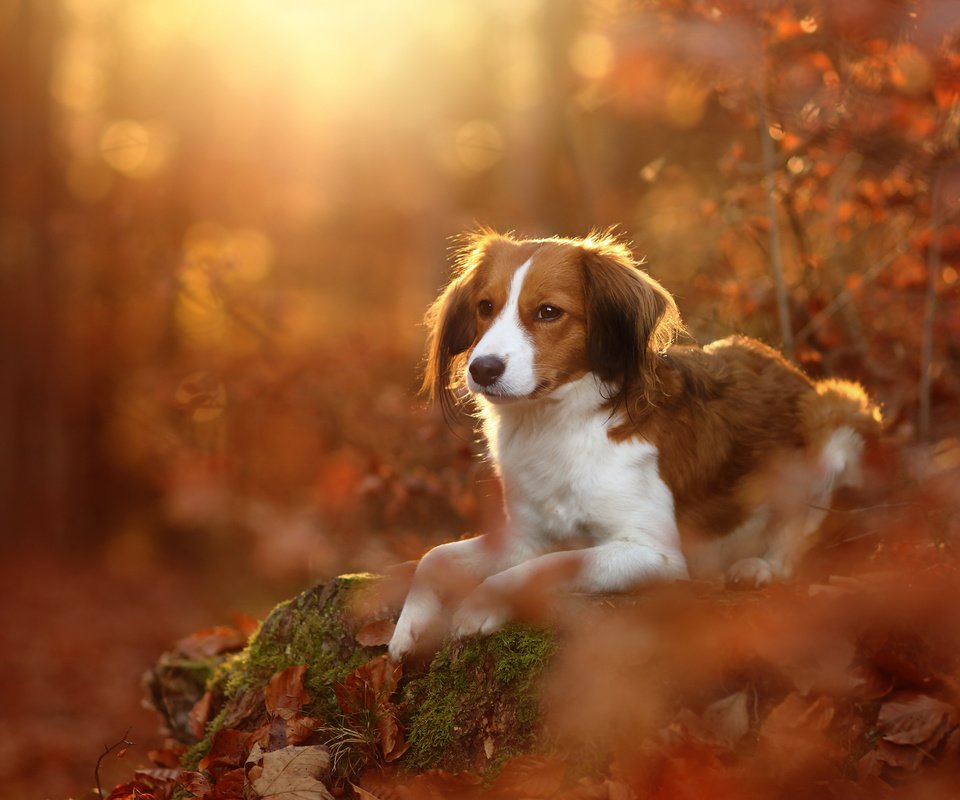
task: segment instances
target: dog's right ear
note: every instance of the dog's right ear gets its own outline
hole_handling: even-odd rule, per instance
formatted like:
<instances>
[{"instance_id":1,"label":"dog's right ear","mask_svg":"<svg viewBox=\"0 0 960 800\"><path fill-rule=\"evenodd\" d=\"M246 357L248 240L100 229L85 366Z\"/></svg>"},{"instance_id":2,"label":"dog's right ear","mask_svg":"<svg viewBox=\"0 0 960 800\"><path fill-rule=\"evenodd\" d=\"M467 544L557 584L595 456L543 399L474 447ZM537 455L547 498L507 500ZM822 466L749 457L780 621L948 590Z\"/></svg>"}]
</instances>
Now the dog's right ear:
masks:
<instances>
[{"instance_id":1,"label":"dog's right ear","mask_svg":"<svg viewBox=\"0 0 960 800\"><path fill-rule=\"evenodd\" d=\"M431 306L424 320L429 329L427 358L421 392L431 398L438 400L445 416L450 417L456 405L456 389L463 364L463 355L473 343L477 334L477 324L474 286L477 267L483 256L487 237L485 232L469 237L457 256L457 274Z\"/></svg>"}]
</instances>

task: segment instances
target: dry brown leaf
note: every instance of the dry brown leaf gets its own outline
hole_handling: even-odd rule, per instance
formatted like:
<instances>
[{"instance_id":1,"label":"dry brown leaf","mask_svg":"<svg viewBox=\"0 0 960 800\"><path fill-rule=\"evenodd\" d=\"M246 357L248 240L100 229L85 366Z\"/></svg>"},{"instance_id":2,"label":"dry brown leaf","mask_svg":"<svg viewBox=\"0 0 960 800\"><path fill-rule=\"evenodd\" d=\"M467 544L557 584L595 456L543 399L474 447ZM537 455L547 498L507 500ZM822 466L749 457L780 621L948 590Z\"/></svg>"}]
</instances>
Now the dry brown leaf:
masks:
<instances>
[{"instance_id":1,"label":"dry brown leaf","mask_svg":"<svg viewBox=\"0 0 960 800\"><path fill-rule=\"evenodd\" d=\"M385 645L389 642L395 627L395 623L391 620L385 619L367 623L360 628L355 637L356 641L361 645L367 647L372 647Z\"/></svg>"},{"instance_id":2,"label":"dry brown leaf","mask_svg":"<svg viewBox=\"0 0 960 800\"><path fill-rule=\"evenodd\" d=\"M351 783L351 786L354 792L355 800L382 800L378 796L370 792L355 784Z\"/></svg>"},{"instance_id":3,"label":"dry brown leaf","mask_svg":"<svg viewBox=\"0 0 960 800\"><path fill-rule=\"evenodd\" d=\"M920 747L900 745L881 740L875 751L877 761L884 764L911 772L918 770L923 762L925 753Z\"/></svg>"},{"instance_id":4,"label":"dry brown leaf","mask_svg":"<svg viewBox=\"0 0 960 800\"><path fill-rule=\"evenodd\" d=\"M881 706L878 718L878 725L885 741L898 745L916 745L928 750L935 748L949 731L956 727L960 719L956 708L952 705L925 694L914 692L900 692Z\"/></svg>"},{"instance_id":5,"label":"dry brown leaf","mask_svg":"<svg viewBox=\"0 0 960 800\"><path fill-rule=\"evenodd\" d=\"M402 726L393 708L381 709L381 714L377 717L376 724L380 739L380 744L384 759L388 763L396 760L406 752L409 746L405 739Z\"/></svg>"},{"instance_id":6,"label":"dry brown leaf","mask_svg":"<svg viewBox=\"0 0 960 800\"><path fill-rule=\"evenodd\" d=\"M706 708L702 715L703 724L711 733L718 743L729 749L733 749L750 729L750 720L747 691L741 691L730 695L715 702Z\"/></svg>"},{"instance_id":7,"label":"dry brown leaf","mask_svg":"<svg viewBox=\"0 0 960 800\"><path fill-rule=\"evenodd\" d=\"M225 773L219 778L214 786L212 791L208 796L207 800L247 800L244 793L244 789L246 782L246 774L244 768L241 767Z\"/></svg>"},{"instance_id":8,"label":"dry brown leaf","mask_svg":"<svg viewBox=\"0 0 960 800\"><path fill-rule=\"evenodd\" d=\"M193 796L198 797L206 797L210 792L212 788L210 781L203 773L194 771L185 771L180 774L179 782L182 787Z\"/></svg>"},{"instance_id":9,"label":"dry brown leaf","mask_svg":"<svg viewBox=\"0 0 960 800\"><path fill-rule=\"evenodd\" d=\"M261 761L262 771L249 785L260 800L333 800L333 796L320 779L329 771L330 756L326 747L318 745L300 747L289 746L279 750L264 753L258 743L251 751L247 761L248 766Z\"/></svg>"},{"instance_id":10,"label":"dry brown leaf","mask_svg":"<svg viewBox=\"0 0 960 800\"><path fill-rule=\"evenodd\" d=\"M308 702L310 698L304 686L304 678L307 669L307 665L296 665L287 668L275 674L264 689L264 698L268 714L289 718Z\"/></svg>"},{"instance_id":11,"label":"dry brown leaf","mask_svg":"<svg viewBox=\"0 0 960 800\"><path fill-rule=\"evenodd\" d=\"M319 720L303 714L299 712L295 712L289 719L285 720L285 740L286 744L297 745L304 743L322 724Z\"/></svg>"},{"instance_id":12,"label":"dry brown leaf","mask_svg":"<svg viewBox=\"0 0 960 800\"><path fill-rule=\"evenodd\" d=\"M235 768L242 765L248 752L251 739L251 733L227 728L216 731L209 753L200 761L199 768L215 775L228 769Z\"/></svg>"},{"instance_id":13,"label":"dry brown leaf","mask_svg":"<svg viewBox=\"0 0 960 800\"><path fill-rule=\"evenodd\" d=\"M210 715L213 697L212 692L208 690L203 695L191 709L188 715L188 725L191 732L195 737L199 739L203 737L203 733Z\"/></svg>"},{"instance_id":14,"label":"dry brown leaf","mask_svg":"<svg viewBox=\"0 0 960 800\"><path fill-rule=\"evenodd\" d=\"M449 800L453 798L460 800L475 800L483 795L482 779L473 772L463 772L455 774L438 769L433 769L418 775L406 786L401 788L400 794L404 800Z\"/></svg>"},{"instance_id":15,"label":"dry brown leaf","mask_svg":"<svg viewBox=\"0 0 960 800\"><path fill-rule=\"evenodd\" d=\"M563 783L567 769L566 764L559 760L538 756L529 755L515 757L506 763L486 795L492 798L548 798L555 794Z\"/></svg>"},{"instance_id":16,"label":"dry brown leaf","mask_svg":"<svg viewBox=\"0 0 960 800\"><path fill-rule=\"evenodd\" d=\"M187 657L195 659L204 659L224 653L242 649L246 645L248 636L235 628L228 626L215 626L200 630L178 641L174 648Z\"/></svg>"}]
</instances>

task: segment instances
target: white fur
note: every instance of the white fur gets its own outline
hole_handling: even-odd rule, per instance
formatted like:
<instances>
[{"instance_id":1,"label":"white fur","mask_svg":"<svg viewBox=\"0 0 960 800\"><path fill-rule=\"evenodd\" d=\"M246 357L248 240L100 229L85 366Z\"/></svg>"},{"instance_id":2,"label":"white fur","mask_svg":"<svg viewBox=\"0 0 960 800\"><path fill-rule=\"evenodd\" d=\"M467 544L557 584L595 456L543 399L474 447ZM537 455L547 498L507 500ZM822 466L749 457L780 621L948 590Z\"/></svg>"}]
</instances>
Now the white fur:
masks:
<instances>
[{"instance_id":1,"label":"white fur","mask_svg":"<svg viewBox=\"0 0 960 800\"><path fill-rule=\"evenodd\" d=\"M503 405L481 401L486 437L504 484L508 521L501 548L494 550L488 536L436 547L421 562L389 647L392 659L403 658L438 622L442 607L437 593L431 586L431 576L452 568L471 573L479 585L462 603L452 622L456 636L493 632L507 620L508 607L500 600L575 552L580 559L579 570L562 585L564 589L587 592L620 591L649 580L687 577L676 524L672 494L658 473L656 448L643 440L615 442L607 434L612 422L596 378L589 374L539 400L523 400Z\"/></svg>"},{"instance_id":2,"label":"white fur","mask_svg":"<svg viewBox=\"0 0 960 800\"><path fill-rule=\"evenodd\" d=\"M493 398L501 397L510 398L523 397L533 392L536 387L534 342L522 325L519 310L519 303L524 281L532 263L532 256L518 268L512 277L506 302L495 320L474 348L468 361L467 380L468 388L475 393L484 393ZM506 364L505 372L491 387L478 386L469 374L469 365L480 356L495 356L501 358Z\"/></svg>"}]
</instances>

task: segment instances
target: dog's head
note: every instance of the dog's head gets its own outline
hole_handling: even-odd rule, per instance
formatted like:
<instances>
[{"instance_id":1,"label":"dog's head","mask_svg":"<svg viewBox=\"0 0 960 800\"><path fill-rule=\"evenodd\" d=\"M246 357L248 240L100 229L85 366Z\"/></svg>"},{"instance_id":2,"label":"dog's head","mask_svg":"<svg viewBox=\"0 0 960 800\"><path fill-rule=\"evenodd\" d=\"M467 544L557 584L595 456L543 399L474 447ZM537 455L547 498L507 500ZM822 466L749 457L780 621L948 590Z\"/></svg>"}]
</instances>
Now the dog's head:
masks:
<instances>
[{"instance_id":1,"label":"dog's head","mask_svg":"<svg viewBox=\"0 0 960 800\"><path fill-rule=\"evenodd\" d=\"M455 277L432 306L427 318L431 331L424 390L438 397L446 411L454 405L456 388L464 383L471 392L495 404L543 398L565 384L592 372L611 389L611 404L618 406L652 379L653 362L675 339L681 325L673 297L658 283L639 269L628 248L610 235L592 235L584 239L553 239L522 240L485 231L469 237L458 255Z\"/></svg>"}]
</instances>

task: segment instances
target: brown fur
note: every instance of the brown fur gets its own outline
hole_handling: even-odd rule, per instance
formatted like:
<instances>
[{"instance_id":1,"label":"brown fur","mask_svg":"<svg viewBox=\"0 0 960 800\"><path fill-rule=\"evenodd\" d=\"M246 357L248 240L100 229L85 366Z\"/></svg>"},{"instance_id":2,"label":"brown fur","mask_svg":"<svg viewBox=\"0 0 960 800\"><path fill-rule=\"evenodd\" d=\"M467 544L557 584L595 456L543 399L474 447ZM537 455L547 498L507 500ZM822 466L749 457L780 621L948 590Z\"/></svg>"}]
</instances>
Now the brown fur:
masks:
<instances>
[{"instance_id":1,"label":"brown fur","mask_svg":"<svg viewBox=\"0 0 960 800\"><path fill-rule=\"evenodd\" d=\"M476 312L480 300L493 302L495 317L505 302L510 279L518 266L537 253L535 268L528 274L521 300L521 319L537 344L539 396L592 370L601 379L617 385L611 404L621 408L634 390L646 393L656 381L655 358L675 340L682 327L674 299L662 286L639 269L628 248L611 235L599 233L583 239L519 240L484 229L467 237L457 255L455 277L430 308L425 321L430 331L423 390L428 396L438 398L446 414L454 408L461 386L465 355L490 324ZM538 305L548 302L564 309L564 317L556 322L539 325L533 316Z\"/></svg>"}]
</instances>

